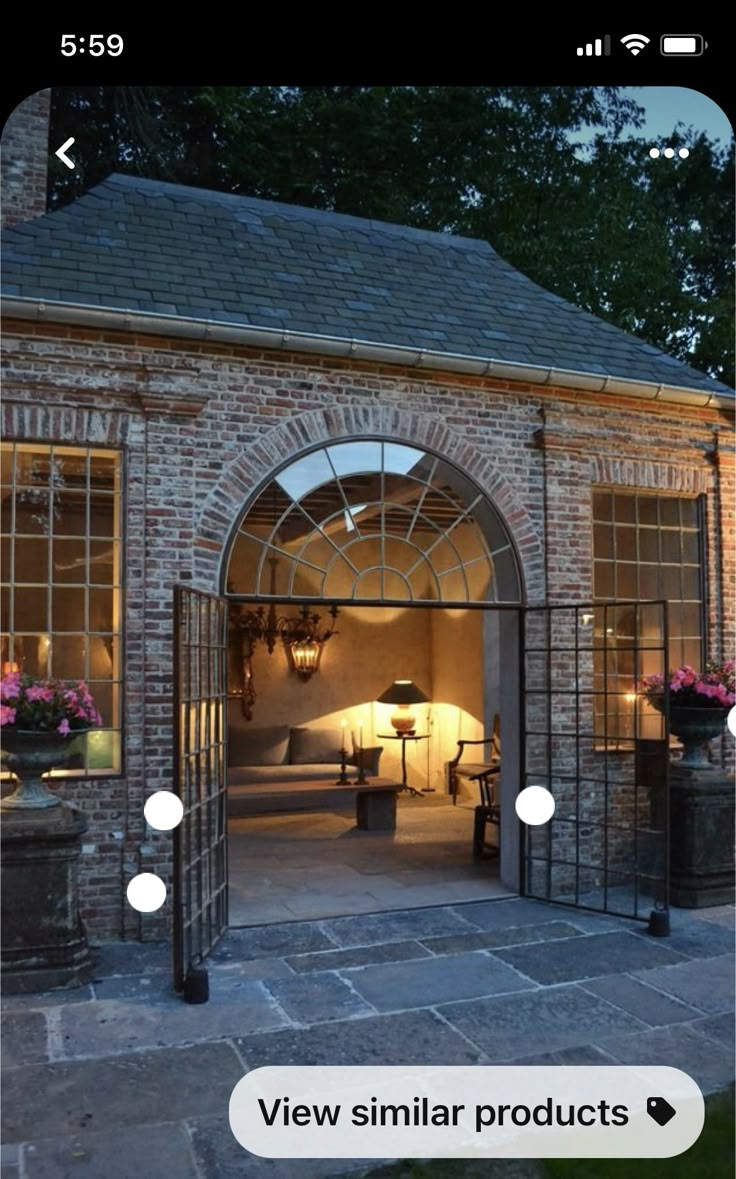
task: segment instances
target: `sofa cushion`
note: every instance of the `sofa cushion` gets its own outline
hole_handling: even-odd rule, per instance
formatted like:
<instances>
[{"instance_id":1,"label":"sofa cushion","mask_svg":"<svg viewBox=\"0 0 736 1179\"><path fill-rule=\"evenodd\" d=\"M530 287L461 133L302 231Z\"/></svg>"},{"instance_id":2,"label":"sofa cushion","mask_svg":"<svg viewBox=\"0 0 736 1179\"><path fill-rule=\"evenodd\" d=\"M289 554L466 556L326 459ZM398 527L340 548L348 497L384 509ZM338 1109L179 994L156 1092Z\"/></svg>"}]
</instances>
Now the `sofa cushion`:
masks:
<instances>
[{"instance_id":1,"label":"sofa cushion","mask_svg":"<svg viewBox=\"0 0 736 1179\"><path fill-rule=\"evenodd\" d=\"M292 765L314 764L318 763L339 765L341 761L341 745L343 738L342 731L338 729L325 729L291 728L290 761Z\"/></svg>"},{"instance_id":2,"label":"sofa cushion","mask_svg":"<svg viewBox=\"0 0 736 1179\"><path fill-rule=\"evenodd\" d=\"M231 766L228 772L228 784L233 786L238 785L251 785L271 783L283 785L284 790L287 791L290 783L301 781L313 781L334 784L339 775L339 766L322 763L287 766ZM348 765L348 774L355 775L356 767Z\"/></svg>"},{"instance_id":3,"label":"sofa cushion","mask_svg":"<svg viewBox=\"0 0 736 1179\"><path fill-rule=\"evenodd\" d=\"M289 729L286 725L263 728L238 728L230 725L228 736L228 760L231 765L261 766L284 766L287 762L289 735Z\"/></svg>"}]
</instances>

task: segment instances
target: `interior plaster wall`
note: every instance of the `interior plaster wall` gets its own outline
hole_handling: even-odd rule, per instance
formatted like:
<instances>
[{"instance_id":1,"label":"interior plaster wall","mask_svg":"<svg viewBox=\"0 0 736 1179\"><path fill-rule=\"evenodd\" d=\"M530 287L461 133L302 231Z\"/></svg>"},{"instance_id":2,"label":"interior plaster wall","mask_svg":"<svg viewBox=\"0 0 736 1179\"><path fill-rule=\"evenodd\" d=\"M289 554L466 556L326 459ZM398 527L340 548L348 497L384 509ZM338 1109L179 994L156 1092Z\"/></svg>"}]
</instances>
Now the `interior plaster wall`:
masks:
<instances>
[{"instance_id":1,"label":"interior plaster wall","mask_svg":"<svg viewBox=\"0 0 736 1179\"><path fill-rule=\"evenodd\" d=\"M289 670L286 655L280 643L270 656L262 643L257 644L252 664L257 696L251 721L245 721L237 695L230 698L230 725L240 730L277 725L338 728L344 719L348 731L362 732L365 745L384 744L381 768L383 776L400 776L400 742L380 739L378 733L390 733L391 706L376 704L376 698L397 678L411 679L431 698L429 704L416 706L417 732L430 734L430 740L407 745L408 782L417 788L429 785L440 791L445 789L445 763L455 754L457 738L483 735L483 612L376 606L350 606L340 610L336 633L324 647L320 670L305 682ZM278 608L280 614L296 613L297 605Z\"/></svg>"},{"instance_id":2,"label":"interior plaster wall","mask_svg":"<svg viewBox=\"0 0 736 1179\"><path fill-rule=\"evenodd\" d=\"M484 688L483 612L474 610L446 610L431 612L432 646L432 695L430 757L430 785L437 790L445 790L445 764L457 753L457 741L461 739L480 739L483 735Z\"/></svg>"}]
</instances>

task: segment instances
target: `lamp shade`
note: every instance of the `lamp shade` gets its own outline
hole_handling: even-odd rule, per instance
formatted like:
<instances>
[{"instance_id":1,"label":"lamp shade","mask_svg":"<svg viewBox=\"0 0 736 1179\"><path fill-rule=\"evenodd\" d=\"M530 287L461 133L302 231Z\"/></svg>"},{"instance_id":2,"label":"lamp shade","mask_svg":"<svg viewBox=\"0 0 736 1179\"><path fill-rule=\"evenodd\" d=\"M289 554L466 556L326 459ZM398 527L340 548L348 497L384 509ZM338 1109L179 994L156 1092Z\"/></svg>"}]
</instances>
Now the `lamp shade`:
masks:
<instances>
[{"instance_id":1,"label":"lamp shade","mask_svg":"<svg viewBox=\"0 0 736 1179\"><path fill-rule=\"evenodd\" d=\"M377 703L400 705L422 704L429 701L429 697L411 680L396 680L377 699Z\"/></svg>"}]
</instances>

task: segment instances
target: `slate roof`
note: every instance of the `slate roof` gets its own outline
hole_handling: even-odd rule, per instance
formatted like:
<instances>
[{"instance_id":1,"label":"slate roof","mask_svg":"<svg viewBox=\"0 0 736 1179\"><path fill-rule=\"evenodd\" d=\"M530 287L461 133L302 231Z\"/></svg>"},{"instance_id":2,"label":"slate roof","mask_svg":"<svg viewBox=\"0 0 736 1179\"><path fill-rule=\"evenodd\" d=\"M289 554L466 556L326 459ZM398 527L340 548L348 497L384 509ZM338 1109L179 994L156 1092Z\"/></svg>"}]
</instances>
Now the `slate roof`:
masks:
<instances>
[{"instance_id":1,"label":"slate roof","mask_svg":"<svg viewBox=\"0 0 736 1179\"><path fill-rule=\"evenodd\" d=\"M8 230L3 236L3 293L318 334L593 373L717 392L729 392L727 387L538 286L500 257L487 242L257 199L115 174L63 209Z\"/></svg>"}]
</instances>

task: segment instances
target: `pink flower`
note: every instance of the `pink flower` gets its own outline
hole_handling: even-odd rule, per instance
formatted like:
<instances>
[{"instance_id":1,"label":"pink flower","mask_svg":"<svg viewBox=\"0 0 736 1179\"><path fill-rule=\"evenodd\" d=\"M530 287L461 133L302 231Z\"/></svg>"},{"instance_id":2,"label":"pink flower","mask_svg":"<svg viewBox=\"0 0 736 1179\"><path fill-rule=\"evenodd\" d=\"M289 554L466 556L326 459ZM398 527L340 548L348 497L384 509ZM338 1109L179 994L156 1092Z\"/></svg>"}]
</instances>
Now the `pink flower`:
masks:
<instances>
[{"instance_id":1,"label":"pink flower","mask_svg":"<svg viewBox=\"0 0 736 1179\"><path fill-rule=\"evenodd\" d=\"M20 673L11 673L4 676L0 682L0 699L4 700L16 698L19 694L20 690Z\"/></svg>"},{"instance_id":2,"label":"pink flower","mask_svg":"<svg viewBox=\"0 0 736 1179\"><path fill-rule=\"evenodd\" d=\"M0 725L11 725L15 723L16 715L16 709L5 705L0 705Z\"/></svg>"},{"instance_id":3,"label":"pink flower","mask_svg":"<svg viewBox=\"0 0 736 1179\"><path fill-rule=\"evenodd\" d=\"M57 728L57 732L65 736L70 733L70 728L68 720L65 717L60 723Z\"/></svg>"},{"instance_id":4,"label":"pink flower","mask_svg":"<svg viewBox=\"0 0 736 1179\"><path fill-rule=\"evenodd\" d=\"M31 702L38 701L48 703L54 700L54 694L53 690L40 684L29 686L26 690L26 699Z\"/></svg>"}]
</instances>

